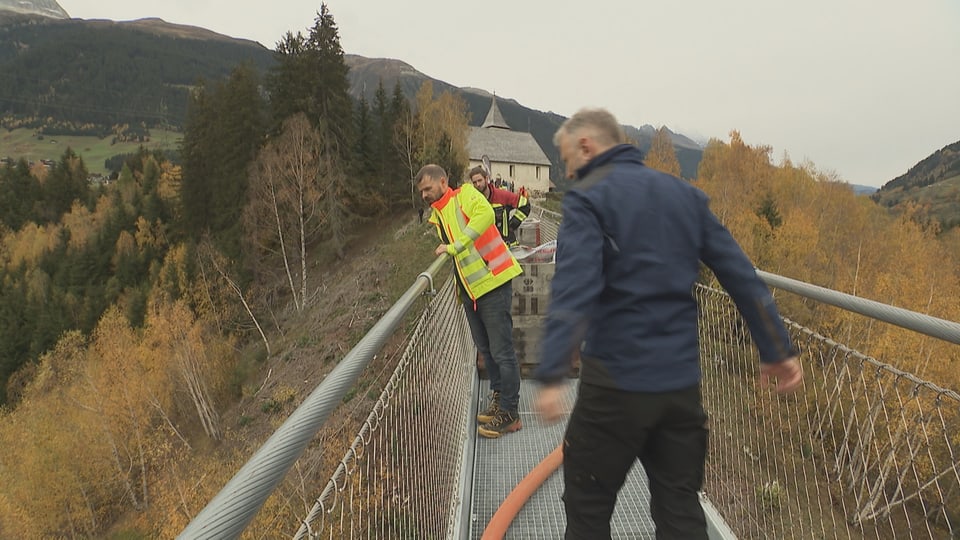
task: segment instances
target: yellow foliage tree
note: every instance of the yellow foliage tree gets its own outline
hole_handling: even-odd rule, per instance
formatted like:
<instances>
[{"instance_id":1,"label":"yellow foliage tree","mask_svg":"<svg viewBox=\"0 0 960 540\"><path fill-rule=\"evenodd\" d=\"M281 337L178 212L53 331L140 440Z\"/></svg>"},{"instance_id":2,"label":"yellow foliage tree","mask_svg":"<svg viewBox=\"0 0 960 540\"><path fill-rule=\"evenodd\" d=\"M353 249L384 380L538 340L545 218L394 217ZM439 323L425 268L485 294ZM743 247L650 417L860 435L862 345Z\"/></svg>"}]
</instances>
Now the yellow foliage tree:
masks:
<instances>
[{"instance_id":1,"label":"yellow foliage tree","mask_svg":"<svg viewBox=\"0 0 960 540\"><path fill-rule=\"evenodd\" d=\"M762 196L767 189L773 169L770 159L771 148L767 146L752 147L747 145L737 131L731 131L729 145L715 138L708 143L699 166L697 178L702 188L710 194L715 213L725 222L738 214L753 213Z\"/></svg>"},{"instance_id":2,"label":"yellow foliage tree","mask_svg":"<svg viewBox=\"0 0 960 540\"><path fill-rule=\"evenodd\" d=\"M226 360L233 356L228 346L209 332L204 321L197 320L184 301L171 304L154 305L148 315L144 338L144 347L141 353L151 360L150 364L154 370L164 365L168 376L177 382L162 379L172 390L165 392L155 392L156 396L150 399L157 404L157 410L164 410L170 405L159 401L158 395L171 396L175 393L184 395L189 401L197 419L206 435L215 440L221 439L223 433L216 401L222 394L225 380Z\"/></svg>"},{"instance_id":3,"label":"yellow foliage tree","mask_svg":"<svg viewBox=\"0 0 960 540\"><path fill-rule=\"evenodd\" d=\"M778 167L769 162L770 147L746 145L735 131L729 144L714 140L707 146L698 175L698 184L711 198L713 209L760 268L836 290L951 320L960 320L960 270L954 250L949 249L949 235L937 236L937 229L919 224L908 211L897 219L865 197L859 197L836 174L817 171L811 163L796 167L786 156ZM786 299L784 314L854 348L948 387L959 387L960 376L955 368L960 356L943 342L826 305Z\"/></svg>"},{"instance_id":4,"label":"yellow foliage tree","mask_svg":"<svg viewBox=\"0 0 960 540\"><path fill-rule=\"evenodd\" d=\"M652 140L650 149L645 157L644 162L647 166L678 177L680 176L681 170L672 141L670 137L670 133L666 126L662 126L656 132Z\"/></svg>"},{"instance_id":5,"label":"yellow foliage tree","mask_svg":"<svg viewBox=\"0 0 960 540\"><path fill-rule=\"evenodd\" d=\"M417 158L421 166L430 163L436 163L444 167L453 183L461 181L465 174L469 159L466 147L469 131L468 127L469 115L466 102L460 97L445 91L435 98L432 82L428 80L422 85L415 97L418 132Z\"/></svg>"},{"instance_id":6,"label":"yellow foliage tree","mask_svg":"<svg viewBox=\"0 0 960 540\"><path fill-rule=\"evenodd\" d=\"M104 461L95 456L108 455L97 430L90 430L89 416L73 402L71 389L85 358L85 341L78 332L71 332L61 338L54 350L42 357L35 377L24 393L24 397L17 409L0 415L0 444L5 449L0 455L0 482L5 486L0 501L0 536L7 538L78 537L97 537L109 505L102 504L108 497L113 484L106 480L111 474L103 467Z\"/></svg>"},{"instance_id":7,"label":"yellow foliage tree","mask_svg":"<svg viewBox=\"0 0 960 540\"><path fill-rule=\"evenodd\" d=\"M0 251L0 260L9 268L23 264L34 267L41 257L55 249L61 238L62 226L58 224L39 226L31 222L25 224L21 229L15 232L8 232L3 238L3 245Z\"/></svg>"}]
</instances>

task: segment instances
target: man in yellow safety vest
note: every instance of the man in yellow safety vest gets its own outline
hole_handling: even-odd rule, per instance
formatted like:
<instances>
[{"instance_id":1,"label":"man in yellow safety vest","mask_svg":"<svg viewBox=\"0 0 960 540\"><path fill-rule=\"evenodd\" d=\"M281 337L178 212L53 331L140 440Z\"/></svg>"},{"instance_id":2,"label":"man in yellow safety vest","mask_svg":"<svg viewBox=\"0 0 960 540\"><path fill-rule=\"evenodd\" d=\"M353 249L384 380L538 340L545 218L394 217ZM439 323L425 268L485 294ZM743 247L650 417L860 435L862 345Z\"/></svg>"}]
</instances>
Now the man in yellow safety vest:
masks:
<instances>
[{"instance_id":1,"label":"man in yellow safety vest","mask_svg":"<svg viewBox=\"0 0 960 540\"><path fill-rule=\"evenodd\" d=\"M441 242L435 251L438 256L446 254L454 259L459 293L476 347L487 362L491 390L494 396L488 409L477 415L480 436L495 438L522 428L518 412L520 376L513 340L511 308L512 292L511 280L522 273L520 266L509 250L494 222L494 210L484 196L468 182L458 189L450 189L446 173L442 167L432 164L423 167L416 176L416 186L425 202L433 208L428 221L436 226Z\"/></svg>"}]
</instances>

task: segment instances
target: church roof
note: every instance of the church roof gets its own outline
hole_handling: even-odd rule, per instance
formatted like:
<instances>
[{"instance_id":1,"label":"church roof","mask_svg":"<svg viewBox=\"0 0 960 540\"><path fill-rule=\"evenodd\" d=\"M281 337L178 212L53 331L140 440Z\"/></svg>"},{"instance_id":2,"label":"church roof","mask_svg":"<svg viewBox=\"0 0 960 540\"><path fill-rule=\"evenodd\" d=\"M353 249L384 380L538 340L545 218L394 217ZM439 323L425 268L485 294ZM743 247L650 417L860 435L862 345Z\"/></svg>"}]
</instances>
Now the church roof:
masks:
<instances>
[{"instance_id":1,"label":"church roof","mask_svg":"<svg viewBox=\"0 0 960 540\"><path fill-rule=\"evenodd\" d=\"M483 155L487 155L491 161L541 165L552 165L538 143L530 133L518 132L507 129L499 129L483 127L472 127L467 146L470 159L479 161Z\"/></svg>"},{"instance_id":2,"label":"church roof","mask_svg":"<svg viewBox=\"0 0 960 540\"><path fill-rule=\"evenodd\" d=\"M479 161L485 154L491 161L511 163L543 165L552 165L538 143L530 133L513 131L506 122L498 107L495 95L492 100L490 109L483 124L479 127L471 127L467 147L470 159Z\"/></svg>"}]
</instances>

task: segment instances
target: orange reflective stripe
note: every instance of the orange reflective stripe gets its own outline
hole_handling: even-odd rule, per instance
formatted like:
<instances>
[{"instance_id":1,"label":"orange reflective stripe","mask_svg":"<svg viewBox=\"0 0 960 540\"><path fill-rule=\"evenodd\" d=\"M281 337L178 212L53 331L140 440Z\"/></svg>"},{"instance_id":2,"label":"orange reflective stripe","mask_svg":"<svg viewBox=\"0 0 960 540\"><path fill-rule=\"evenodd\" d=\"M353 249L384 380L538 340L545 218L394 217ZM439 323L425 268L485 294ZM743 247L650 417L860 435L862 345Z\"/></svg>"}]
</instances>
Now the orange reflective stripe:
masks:
<instances>
[{"instance_id":1,"label":"orange reflective stripe","mask_svg":"<svg viewBox=\"0 0 960 540\"><path fill-rule=\"evenodd\" d=\"M491 272L496 275L512 267L512 257L508 250L504 249L498 256L489 261Z\"/></svg>"},{"instance_id":2,"label":"orange reflective stripe","mask_svg":"<svg viewBox=\"0 0 960 540\"><path fill-rule=\"evenodd\" d=\"M478 250L484 257L486 259L491 250L495 249L503 242L499 232L492 224L474 243Z\"/></svg>"}]
</instances>

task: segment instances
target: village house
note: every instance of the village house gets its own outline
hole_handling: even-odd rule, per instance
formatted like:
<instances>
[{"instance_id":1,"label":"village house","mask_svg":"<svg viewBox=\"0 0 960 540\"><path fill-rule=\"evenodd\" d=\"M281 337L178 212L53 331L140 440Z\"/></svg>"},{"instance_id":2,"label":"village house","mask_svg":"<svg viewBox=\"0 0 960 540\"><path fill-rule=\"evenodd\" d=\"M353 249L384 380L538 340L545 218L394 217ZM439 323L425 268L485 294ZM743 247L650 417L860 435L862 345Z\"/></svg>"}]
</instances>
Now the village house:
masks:
<instances>
[{"instance_id":1,"label":"village house","mask_svg":"<svg viewBox=\"0 0 960 540\"><path fill-rule=\"evenodd\" d=\"M506 122L498 107L494 96L486 119L480 127L471 127L467 148L469 156L469 168L482 164L482 158L485 154L491 162L491 181L499 178L504 182L512 183L515 191L523 187L533 196L549 192L550 184L550 162L545 153L530 133L514 131Z\"/></svg>"}]
</instances>

